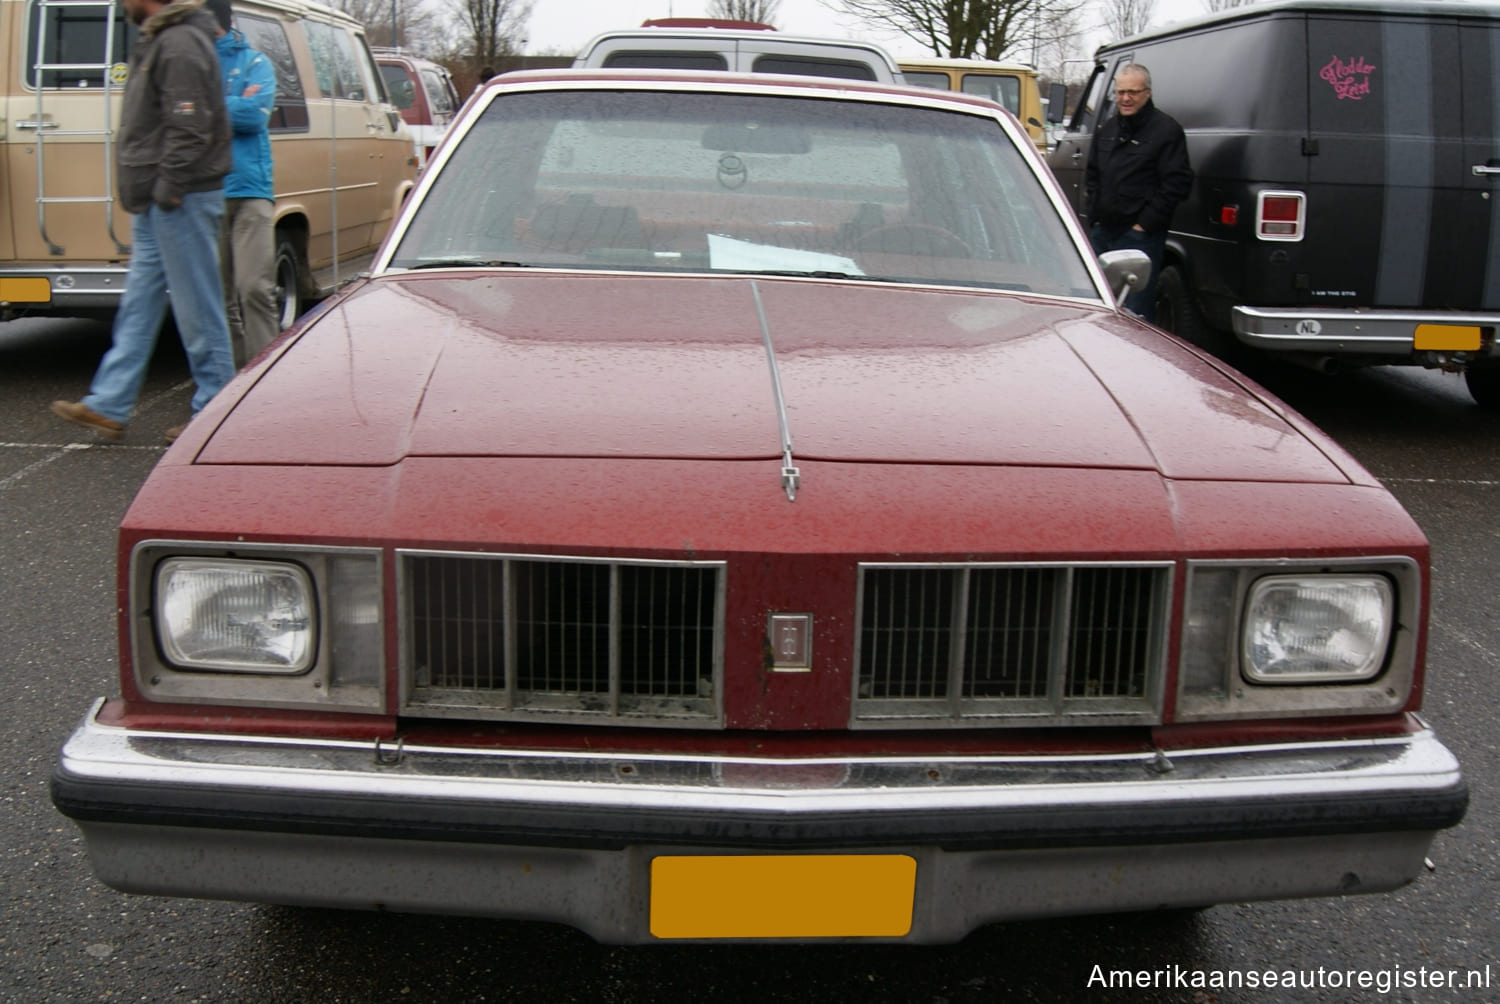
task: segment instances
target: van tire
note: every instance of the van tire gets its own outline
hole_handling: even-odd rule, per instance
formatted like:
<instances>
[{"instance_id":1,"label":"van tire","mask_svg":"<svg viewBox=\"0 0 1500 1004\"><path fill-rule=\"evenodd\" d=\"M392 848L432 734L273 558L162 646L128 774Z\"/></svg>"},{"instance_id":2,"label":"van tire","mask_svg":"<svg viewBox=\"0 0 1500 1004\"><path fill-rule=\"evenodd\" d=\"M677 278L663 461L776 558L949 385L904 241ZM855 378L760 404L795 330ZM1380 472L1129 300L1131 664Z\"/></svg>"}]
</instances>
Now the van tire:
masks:
<instances>
[{"instance_id":1,"label":"van tire","mask_svg":"<svg viewBox=\"0 0 1500 1004\"><path fill-rule=\"evenodd\" d=\"M1179 265L1167 265L1158 278L1156 296L1156 325L1197 346L1222 357L1234 349L1234 340L1225 332L1212 326L1204 316L1194 300L1183 270Z\"/></svg>"},{"instance_id":2,"label":"van tire","mask_svg":"<svg viewBox=\"0 0 1500 1004\"><path fill-rule=\"evenodd\" d=\"M1156 294L1156 316L1158 326L1163 328L1190 342L1199 343L1206 325L1192 300L1182 269L1175 265L1167 265L1158 278Z\"/></svg>"},{"instance_id":3,"label":"van tire","mask_svg":"<svg viewBox=\"0 0 1500 1004\"><path fill-rule=\"evenodd\" d=\"M1491 411L1500 411L1500 365L1491 364L1485 365L1472 365L1465 370L1465 379L1471 396L1481 408Z\"/></svg>"},{"instance_id":4,"label":"van tire","mask_svg":"<svg viewBox=\"0 0 1500 1004\"><path fill-rule=\"evenodd\" d=\"M308 305L304 292L308 284L304 259L297 243L290 234L279 230L276 235L275 276L275 302L279 326L283 330L291 325Z\"/></svg>"}]
</instances>

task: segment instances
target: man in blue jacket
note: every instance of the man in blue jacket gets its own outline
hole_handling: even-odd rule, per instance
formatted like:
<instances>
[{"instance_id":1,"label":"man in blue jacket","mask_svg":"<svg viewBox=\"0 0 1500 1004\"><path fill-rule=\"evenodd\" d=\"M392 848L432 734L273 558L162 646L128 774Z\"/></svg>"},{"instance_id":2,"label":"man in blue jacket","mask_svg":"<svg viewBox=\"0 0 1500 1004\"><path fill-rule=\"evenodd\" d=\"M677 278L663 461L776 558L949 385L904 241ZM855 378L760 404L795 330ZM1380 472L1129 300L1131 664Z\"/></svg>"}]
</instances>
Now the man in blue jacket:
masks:
<instances>
[{"instance_id":1,"label":"man in blue jacket","mask_svg":"<svg viewBox=\"0 0 1500 1004\"><path fill-rule=\"evenodd\" d=\"M242 33L232 27L231 0L206 0L205 5L214 15L220 28L216 44L222 72L223 88L232 127L233 169L225 179L225 210L221 257L226 312L237 366L265 349L281 329L275 298L275 260L273 218L273 166L268 128L276 96L276 75L268 58L247 44Z\"/></svg>"}]
</instances>

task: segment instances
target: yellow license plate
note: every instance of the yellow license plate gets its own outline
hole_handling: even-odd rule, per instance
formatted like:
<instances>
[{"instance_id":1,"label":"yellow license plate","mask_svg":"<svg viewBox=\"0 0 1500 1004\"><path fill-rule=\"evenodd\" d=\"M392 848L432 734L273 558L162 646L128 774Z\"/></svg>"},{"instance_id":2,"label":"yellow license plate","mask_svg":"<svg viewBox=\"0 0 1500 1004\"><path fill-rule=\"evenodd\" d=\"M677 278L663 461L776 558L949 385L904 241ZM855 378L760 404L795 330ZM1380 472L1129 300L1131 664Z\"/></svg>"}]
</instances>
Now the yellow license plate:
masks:
<instances>
[{"instance_id":1,"label":"yellow license plate","mask_svg":"<svg viewBox=\"0 0 1500 1004\"><path fill-rule=\"evenodd\" d=\"M50 302L51 296L50 280L43 278L0 278L0 302L20 303L25 302Z\"/></svg>"},{"instance_id":2,"label":"yellow license plate","mask_svg":"<svg viewBox=\"0 0 1500 1004\"><path fill-rule=\"evenodd\" d=\"M1416 328L1413 347L1417 350L1476 351L1481 348L1481 329L1477 326L1447 325L1439 324L1419 324Z\"/></svg>"},{"instance_id":3,"label":"yellow license plate","mask_svg":"<svg viewBox=\"0 0 1500 1004\"><path fill-rule=\"evenodd\" d=\"M651 861L650 931L660 939L902 937L911 930L916 874L916 860L906 855L787 855L783 856L660 856Z\"/></svg>"}]
</instances>

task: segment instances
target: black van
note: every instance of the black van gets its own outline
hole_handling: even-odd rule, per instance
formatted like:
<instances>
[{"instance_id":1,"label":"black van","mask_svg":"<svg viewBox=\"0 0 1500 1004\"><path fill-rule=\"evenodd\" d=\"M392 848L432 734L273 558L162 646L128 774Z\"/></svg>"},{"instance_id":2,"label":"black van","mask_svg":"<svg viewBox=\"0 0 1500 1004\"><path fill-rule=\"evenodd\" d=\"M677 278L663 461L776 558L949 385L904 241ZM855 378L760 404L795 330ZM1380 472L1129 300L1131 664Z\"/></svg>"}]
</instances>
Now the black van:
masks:
<instances>
[{"instance_id":1,"label":"black van","mask_svg":"<svg viewBox=\"0 0 1500 1004\"><path fill-rule=\"evenodd\" d=\"M1288 0L1245 7L1102 46L1086 92L1048 162L1075 204L1080 200L1090 138L1113 109L1111 81L1119 65L1136 61L1151 70L1154 100L1185 127L1196 178L1193 192L1175 214L1158 295L1158 323L1188 338L1232 331L1241 343L1326 367L1404 363L1465 372L1472 395L1483 406L1500 409L1500 131L1500 3Z\"/></svg>"}]
</instances>

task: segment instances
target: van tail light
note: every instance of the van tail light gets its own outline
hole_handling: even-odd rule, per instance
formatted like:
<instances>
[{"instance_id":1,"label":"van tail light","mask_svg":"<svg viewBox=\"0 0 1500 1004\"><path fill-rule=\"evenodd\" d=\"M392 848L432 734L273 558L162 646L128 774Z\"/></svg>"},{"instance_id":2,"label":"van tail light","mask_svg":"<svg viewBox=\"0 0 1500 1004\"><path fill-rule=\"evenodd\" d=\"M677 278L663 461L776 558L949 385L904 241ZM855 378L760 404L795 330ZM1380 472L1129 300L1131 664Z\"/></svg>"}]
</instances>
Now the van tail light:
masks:
<instances>
[{"instance_id":1,"label":"van tail light","mask_svg":"<svg viewBox=\"0 0 1500 1004\"><path fill-rule=\"evenodd\" d=\"M1265 191L1258 194L1256 221L1256 234L1262 241L1300 241L1304 238L1306 202L1305 194L1300 192Z\"/></svg>"}]
</instances>

